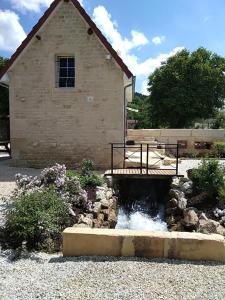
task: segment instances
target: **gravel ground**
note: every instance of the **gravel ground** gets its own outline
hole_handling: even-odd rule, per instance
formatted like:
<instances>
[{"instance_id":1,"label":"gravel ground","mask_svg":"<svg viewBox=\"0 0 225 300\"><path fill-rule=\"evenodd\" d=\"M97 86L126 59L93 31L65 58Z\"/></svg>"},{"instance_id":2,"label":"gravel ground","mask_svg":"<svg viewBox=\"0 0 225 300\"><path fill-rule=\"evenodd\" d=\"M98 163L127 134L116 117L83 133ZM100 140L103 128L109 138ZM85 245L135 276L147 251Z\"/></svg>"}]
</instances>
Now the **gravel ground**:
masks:
<instances>
[{"instance_id":1,"label":"gravel ground","mask_svg":"<svg viewBox=\"0 0 225 300\"><path fill-rule=\"evenodd\" d=\"M0 251L0 300L12 300L21 299L25 300L40 299L69 299L73 300L80 299L133 299L161 299L165 300L170 299L194 299L199 300L204 299L221 300L225 300L225 264L210 262L193 262L157 259L152 260L133 258L112 258L108 257L94 258L62 258L61 254L57 255L51 255L39 253L25 255L19 260L14 260L14 253L9 251ZM9 166L9 160L0 159L0 196L7 196L14 188L14 174L19 173L37 175L39 170L20 168L14 168ZM180 166L180 172L185 175L187 169L197 166L200 161L192 160L184 160ZM0 201L0 211L3 206Z\"/></svg>"},{"instance_id":2,"label":"gravel ground","mask_svg":"<svg viewBox=\"0 0 225 300\"><path fill-rule=\"evenodd\" d=\"M67 299L73 300L80 299L139 299L162 299L166 300L173 299L194 299L198 300L202 299L225 300L225 264L209 262L192 262L156 259L152 260L133 258L129 259L127 258L95 257L63 258L58 255L37 254L30 257L11 262L8 255L3 252L0 256L0 299L8 300L15 299L31 300L34 299Z\"/></svg>"}]
</instances>

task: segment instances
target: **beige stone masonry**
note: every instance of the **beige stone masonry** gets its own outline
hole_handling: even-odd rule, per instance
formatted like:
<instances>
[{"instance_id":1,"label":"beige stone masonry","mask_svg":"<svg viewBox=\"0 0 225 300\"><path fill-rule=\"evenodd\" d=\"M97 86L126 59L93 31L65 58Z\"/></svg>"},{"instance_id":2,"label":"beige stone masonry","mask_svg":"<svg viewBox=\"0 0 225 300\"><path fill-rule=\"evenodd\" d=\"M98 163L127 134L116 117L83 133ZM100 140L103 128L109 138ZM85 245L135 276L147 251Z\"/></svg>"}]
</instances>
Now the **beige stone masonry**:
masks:
<instances>
[{"instance_id":1,"label":"beige stone masonry","mask_svg":"<svg viewBox=\"0 0 225 300\"><path fill-rule=\"evenodd\" d=\"M197 233L173 232L155 232L137 231L125 230L103 229L67 228L63 233L63 256L133 256L151 258L166 258L192 260L206 260L225 261L225 241L223 236L214 234L208 235Z\"/></svg>"}]
</instances>

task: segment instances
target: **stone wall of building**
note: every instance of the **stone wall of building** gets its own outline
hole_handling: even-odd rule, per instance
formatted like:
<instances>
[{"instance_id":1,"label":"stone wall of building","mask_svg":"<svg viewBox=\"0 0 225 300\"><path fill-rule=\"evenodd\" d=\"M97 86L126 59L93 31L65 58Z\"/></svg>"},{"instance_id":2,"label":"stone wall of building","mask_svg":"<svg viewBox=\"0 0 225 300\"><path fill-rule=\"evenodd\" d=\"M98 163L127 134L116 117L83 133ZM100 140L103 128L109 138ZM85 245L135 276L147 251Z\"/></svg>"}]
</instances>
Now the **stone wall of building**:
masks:
<instances>
[{"instance_id":1,"label":"stone wall of building","mask_svg":"<svg viewBox=\"0 0 225 300\"><path fill-rule=\"evenodd\" d=\"M65 163L72 168L84 158L93 159L99 168L109 167L110 161L110 142L123 142L123 97L124 87L123 72L113 60L105 59L108 53L95 34L89 35L87 31L89 27L75 8L71 3L66 3L62 1L38 33L41 39L34 38L18 59L9 72L10 82L11 143L13 163L37 167L47 166L55 162ZM56 56L75 56L75 88L56 88Z\"/></svg>"}]
</instances>

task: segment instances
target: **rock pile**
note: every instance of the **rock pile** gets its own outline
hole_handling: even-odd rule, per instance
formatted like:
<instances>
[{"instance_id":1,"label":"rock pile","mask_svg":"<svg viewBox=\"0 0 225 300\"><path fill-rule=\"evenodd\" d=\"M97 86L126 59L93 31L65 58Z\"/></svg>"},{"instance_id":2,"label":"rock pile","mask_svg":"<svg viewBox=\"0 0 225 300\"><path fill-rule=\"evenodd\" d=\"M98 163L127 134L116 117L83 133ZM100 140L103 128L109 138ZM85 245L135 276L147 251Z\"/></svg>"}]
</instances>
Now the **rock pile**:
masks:
<instances>
[{"instance_id":1,"label":"rock pile","mask_svg":"<svg viewBox=\"0 0 225 300\"><path fill-rule=\"evenodd\" d=\"M208 194L204 192L198 195L193 196L193 183L190 179L186 178L181 178L175 177L172 179L171 188L169 194L170 198L167 204L166 213L166 220L168 227L170 231L194 231L202 233L209 234L213 233L220 234L225 236L225 228L223 227L225 224L225 209L223 210L216 208L214 211L214 215L218 222L214 220L207 218L206 214L198 210L194 205L198 206L198 205L203 203L207 198Z\"/></svg>"},{"instance_id":2,"label":"rock pile","mask_svg":"<svg viewBox=\"0 0 225 300\"><path fill-rule=\"evenodd\" d=\"M86 213L80 213L77 217L77 221L74 227L100 228L115 228L117 221L117 198L113 190L105 185L105 186L101 187L97 187L95 197L89 200L88 208Z\"/></svg>"}]
</instances>

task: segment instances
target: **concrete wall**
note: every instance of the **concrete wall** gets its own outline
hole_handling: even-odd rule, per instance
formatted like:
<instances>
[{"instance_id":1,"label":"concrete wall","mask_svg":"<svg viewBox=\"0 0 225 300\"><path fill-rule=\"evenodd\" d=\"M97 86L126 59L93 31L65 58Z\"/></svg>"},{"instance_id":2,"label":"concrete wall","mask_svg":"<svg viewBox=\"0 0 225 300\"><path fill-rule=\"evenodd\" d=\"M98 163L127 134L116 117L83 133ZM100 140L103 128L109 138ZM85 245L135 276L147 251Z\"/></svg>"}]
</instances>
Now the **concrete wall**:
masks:
<instances>
[{"instance_id":1,"label":"concrete wall","mask_svg":"<svg viewBox=\"0 0 225 300\"><path fill-rule=\"evenodd\" d=\"M206 235L198 233L172 232L152 232L140 231L105 229L83 229L67 228L63 233L63 256L132 256L152 258L160 257L161 258L182 259L191 260L208 260L225 261L225 241L223 236L214 234L210 235Z\"/></svg>"},{"instance_id":2,"label":"concrete wall","mask_svg":"<svg viewBox=\"0 0 225 300\"><path fill-rule=\"evenodd\" d=\"M95 160L99 168L109 166L110 160L109 142L123 142L123 95L124 87L123 72L113 60L106 60L107 51L96 36L87 34L88 26L71 3L66 3L62 1L47 22L41 29L39 33L41 40L34 38L30 44L20 56L9 73L10 79L10 103L12 156L14 163L37 167L45 166L55 162L62 162L73 167L83 158L90 158ZM61 55L75 55L76 77L75 88L56 88L56 57Z\"/></svg>"},{"instance_id":3,"label":"concrete wall","mask_svg":"<svg viewBox=\"0 0 225 300\"><path fill-rule=\"evenodd\" d=\"M154 137L158 141L164 143L176 143L180 140L187 140L187 148L194 148L194 142L204 142L225 141L225 129L128 129L128 140L142 141L150 137Z\"/></svg>"}]
</instances>

